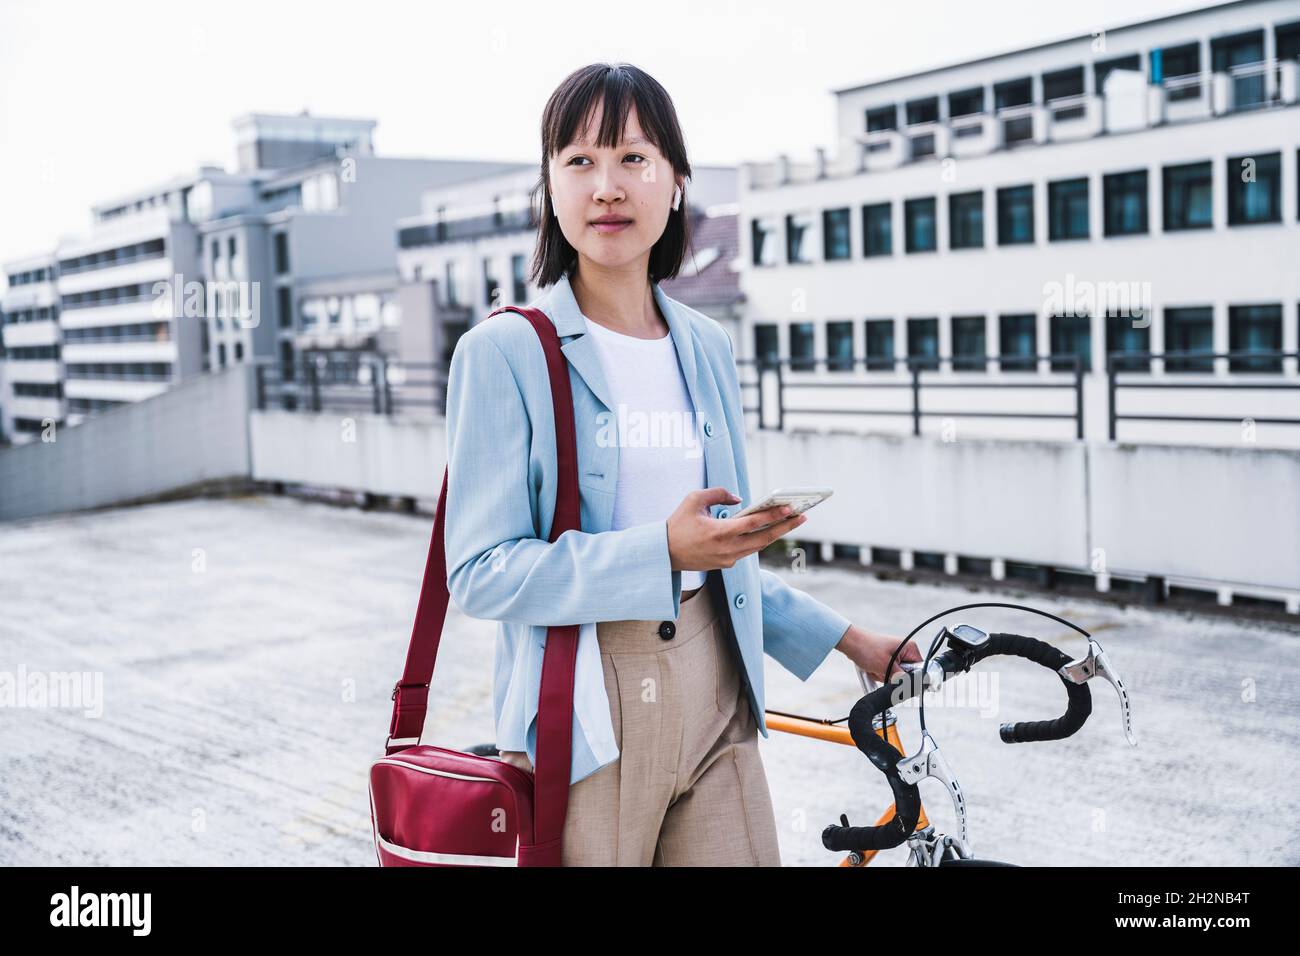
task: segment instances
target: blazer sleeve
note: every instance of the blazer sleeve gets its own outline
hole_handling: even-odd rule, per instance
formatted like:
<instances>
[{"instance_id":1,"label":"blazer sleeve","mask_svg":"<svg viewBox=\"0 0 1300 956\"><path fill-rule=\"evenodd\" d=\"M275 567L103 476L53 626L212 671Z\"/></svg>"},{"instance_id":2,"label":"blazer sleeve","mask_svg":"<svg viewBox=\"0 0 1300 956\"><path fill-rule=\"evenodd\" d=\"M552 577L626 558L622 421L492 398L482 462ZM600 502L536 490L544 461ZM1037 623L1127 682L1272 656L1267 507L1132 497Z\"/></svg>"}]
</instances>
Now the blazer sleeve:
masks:
<instances>
[{"instance_id":1,"label":"blazer sleeve","mask_svg":"<svg viewBox=\"0 0 1300 956\"><path fill-rule=\"evenodd\" d=\"M763 651L801 680L807 680L835 647L851 624L850 620L807 593L789 585L777 574L761 567L759 573L762 584Z\"/></svg>"},{"instance_id":2,"label":"blazer sleeve","mask_svg":"<svg viewBox=\"0 0 1300 956\"><path fill-rule=\"evenodd\" d=\"M543 626L579 624L622 619L676 619L680 609L681 572L670 569L666 520L618 530L591 533L568 529L554 543L539 537L530 502L532 427L521 389L505 354L491 337L469 330L458 342L449 367L446 410L448 481L445 533L449 593L457 605L470 617Z\"/></svg>"},{"instance_id":3,"label":"blazer sleeve","mask_svg":"<svg viewBox=\"0 0 1300 956\"><path fill-rule=\"evenodd\" d=\"M807 680L836 646L852 623L849 619L805 592L789 585L775 572L759 567L762 596L763 651L801 680ZM734 366L734 345L724 329L733 362L731 370L733 399L739 405L741 398ZM739 493L748 501L749 497L747 464L741 461L737 470L744 484ZM744 437L742 432L742 455Z\"/></svg>"}]
</instances>

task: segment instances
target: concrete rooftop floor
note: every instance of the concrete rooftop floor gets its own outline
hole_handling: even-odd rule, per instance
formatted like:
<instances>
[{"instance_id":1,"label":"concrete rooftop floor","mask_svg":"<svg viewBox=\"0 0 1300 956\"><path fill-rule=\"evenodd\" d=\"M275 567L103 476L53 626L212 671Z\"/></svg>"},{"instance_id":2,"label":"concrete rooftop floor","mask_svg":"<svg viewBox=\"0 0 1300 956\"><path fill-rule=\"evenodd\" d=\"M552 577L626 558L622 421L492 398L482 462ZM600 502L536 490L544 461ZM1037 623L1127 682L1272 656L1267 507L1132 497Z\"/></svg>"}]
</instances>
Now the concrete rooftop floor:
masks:
<instances>
[{"instance_id":1,"label":"concrete rooftop floor","mask_svg":"<svg viewBox=\"0 0 1300 956\"><path fill-rule=\"evenodd\" d=\"M402 669L432 518L363 511L288 498L247 497L166 503L0 525L0 673L86 671L103 674L102 716L71 707L14 707L0 714L0 864L177 865L374 865L365 777L386 736L392 687ZM1086 600L882 581L853 569L815 568L779 573L860 624L900 635L945 607L983 600L1016 600L1068 618L1096 634L1116 662L1132 696L1139 747L1124 743L1116 697L1105 683L1093 682L1093 716L1078 735L1060 743L1007 746L996 737L999 722L1058 716L1065 698L1056 680L1028 662L984 664L926 703L927 722L965 791L975 854L1029 865L1299 865L1300 628L1114 605ZM846 811L855 826L872 822L891 802L887 785L856 749L774 732L760 744L773 794L785 865L829 865L838 859L820 845L820 829ZM458 747L492 740L491 669L495 623L465 617L451 606L424 741ZM767 707L822 717L844 717L861 693L851 664L835 651L806 684L767 658ZM983 610L944 620L1035 636L1078 654L1083 638L1052 621L1015 611ZM953 810L938 783L921 784L926 808L941 830L953 830ZM914 704L899 711L908 752L918 745ZM906 851L898 847L872 865L903 865Z\"/></svg>"}]
</instances>

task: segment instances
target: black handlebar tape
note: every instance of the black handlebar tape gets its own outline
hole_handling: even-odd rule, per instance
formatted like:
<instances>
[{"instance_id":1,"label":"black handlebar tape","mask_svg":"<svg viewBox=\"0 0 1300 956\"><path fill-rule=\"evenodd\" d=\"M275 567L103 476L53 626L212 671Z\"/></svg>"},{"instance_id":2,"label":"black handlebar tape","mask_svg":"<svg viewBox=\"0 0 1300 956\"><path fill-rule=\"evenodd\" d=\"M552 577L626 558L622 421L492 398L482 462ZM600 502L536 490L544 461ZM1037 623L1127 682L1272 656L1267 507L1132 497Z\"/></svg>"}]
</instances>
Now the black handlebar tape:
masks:
<instances>
[{"instance_id":1,"label":"black handlebar tape","mask_svg":"<svg viewBox=\"0 0 1300 956\"><path fill-rule=\"evenodd\" d=\"M832 851L861 851L886 849L901 845L915 829L920 815L920 800L918 787L902 780L896 765L905 756L874 731L872 718L893 706L918 695L924 686L924 675L918 670L908 672L862 697L852 709L848 719L848 727L855 744L886 777L894 794L895 815L884 824L869 827L827 826L822 833L823 846ZM947 675L961 668L959 658L951 652L946 652L935 658Z\"/></svg>"},{"instance_id":2,"label":"black handlebar tape","mask_svg":"<svg viewBox=\"0 0 1300 956\"><path fill-rule=\"evenodd\" d=\"M1012 634L996 633L990 635L987 643L976 651L975 660L994 655L1005 655L1022 657L1058 673L1067 693L1068 702L1066 712L1057 719L1002 724L999 729L1000 738L1007 743L1036 742L1068 738L1079 730L1091 714L1091 693L1086 683L1076 684L1059 674L1059 669L1070 661L1070 657L1055 647L1033 638Z\"/></svg>"}]
</instances>

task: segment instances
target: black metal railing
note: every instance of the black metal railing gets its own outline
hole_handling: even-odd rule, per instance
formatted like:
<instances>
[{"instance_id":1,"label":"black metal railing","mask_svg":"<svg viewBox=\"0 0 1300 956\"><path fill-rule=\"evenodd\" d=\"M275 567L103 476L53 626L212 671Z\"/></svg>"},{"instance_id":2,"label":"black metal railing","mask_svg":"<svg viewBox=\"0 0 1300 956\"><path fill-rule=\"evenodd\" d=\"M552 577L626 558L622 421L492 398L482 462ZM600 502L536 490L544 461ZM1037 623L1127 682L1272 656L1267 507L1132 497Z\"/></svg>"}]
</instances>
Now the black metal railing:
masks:
<instances>
[{"instance_id":1,"label":"black metal railing","mask_svg":"<svg viewBox=\"0 0 1300 956\"><path fill-rule=\"evenodd\" d=\"M1076 439L1084 436L1083 359L1078 353L1059 353L1040 356L935 356L896 358L801 358L737 360L738 368L754 368L755 381L741 381L742 403L745 388L757 390L757 405L744 406L742 411L758 414L758 428L783 429L787 414L886 416L910 416L913 435L920 436L922 418L985 418L1073 420ZM925 392L950 389L1067 390L1073 394L1073 410L1069 412L946 410L933 410L921 407ZM910 407L902 409L816 407L792 407L787 403L786 390L852 389L871 393L906 389L910 394ZM937 372L947 363L957 372L984 369L990 361L1001 364L1003 370L1014 373L1015 379L980 380L976 375L954 379L948 376L928 376L926 372ZM804 372L813 372L824 366L832 373L848 373L860 368L870 373L885 372L878 377L834 379L831 374L813 379L790 378ZM764 384L766 376L775 376L775 426L769 426ZM1053 370L1069 369L1053 377L1029 377L1040 361L1047 361ZM904 365L908 376L901 379L896 370Z\"/></svg>"},{"instance_id":2,"label":"black metal railing","mask_svg":"<svg viewBox=\"0 0 1300 956\"><path fill-rule=\"evenodd\" d=\"M1300 425L1300 417L1221 415L1202 415L1185 412L1140 414L1118 411L1120 391L1169 390L1300 391L1300 381L1284 374L1284 359L1300 358L1300 352L1252 349L1223 352L1204 351L1122 352L1110 353L1107 357L1107 402L1109 419L1108 434L1110 440L1117 440L1117 426L1120 421L1156 421L1194 423L1241 423L1247 419L1258 424ZM1158 359L1165 361L1165 375L1151 375L1150 362ZM1230 374L1223 376L1215 371L1215 359L1220 360ZM1239 377L1242 373L1270 376L1258 378ZM1134 375L1142 377L1121 379L1121 375ZM1211 378L1192 378L1197 373Z\"/></svg>"},{"instance_id":3,"label":"black metal railing","mask_svg":"<svg viewBox=\"0 0 1300 956\"><path fill-rule=\"evenodd\" d=\"M535 229L538 224L531 207L459 219L441 221L403 227L398 230L398 243L400 248L413 248L451 242L485 238L525 230Z\"/></svg>"},{"instance_id":4,"label":"black metal railing","mask_svg":"<svg viewBox=\"0 0 1300 956\"><path fill-rule=\"evenodd\" d=\"M957 418L1072 421L1074 439L1085 437L1084 357L1075 352L1030 356L933 356L898 358L799 358L738 360L743 413L756 415L759 429L784 430L789 415L885 417L910 418L912 435L920 436L923 419ZM307 353L288 363L267 359L255 363L257 408L309 411L363 411L390 416L411 413L445 415L448 362L402 362L379 352L329 357ZM1300 417L1199 414L1194 408L1119 411L1124 392L1134 400L1142 390L1231 391L1247 394L1265 391L1300 393L1300 380L1286 360L1300 359L1300 351L1245 350L1233 351L1112 352L1106 356L1106 400L1109 440L1116 440L1119 422L1239 423L1248 419L1259 424L1300 425ZM1061 391L1070 394L1070 410L935 409L927 407L926 394L951 390ZM909 400L905 407L792 406L789 396L835 389L885 395L905 390ZM1005 373L994 378L978 373L991 362ZM1153 360L1164 361L1164 373L1152 374Z\"/></svg>"},{"instance_id":5,"label":"black metal railing","mask_svg":"<svg viewBox=\"0 0 1300 956\"><path fill-rule=\"evenodd\" d=\"M447 363L402 362L381 354L368 354L351 358L300 356L292 362L262 360L255 364L256 407L260 410L273 409L310 412L337 411L365 412L390 416L415 413L443 416L446 408Z\"/></svg>"}]
</instances>

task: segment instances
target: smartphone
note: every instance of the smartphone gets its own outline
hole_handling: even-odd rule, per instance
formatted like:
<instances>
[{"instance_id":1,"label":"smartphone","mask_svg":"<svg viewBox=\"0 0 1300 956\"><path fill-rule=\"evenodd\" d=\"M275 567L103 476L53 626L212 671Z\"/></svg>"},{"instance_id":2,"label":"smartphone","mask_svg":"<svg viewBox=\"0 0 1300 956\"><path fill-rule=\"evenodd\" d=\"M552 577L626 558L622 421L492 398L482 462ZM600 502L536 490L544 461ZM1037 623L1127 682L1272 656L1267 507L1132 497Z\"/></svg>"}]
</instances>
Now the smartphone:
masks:
<instances>
[{"instance_id":1,"label":"smartphone","mask_svg":"<svg viewBox=\"0 0 1300 956\"><path fill-rule=\"evenodd\" d=\"M790 505L793 509L792 516L803 513L825 500L834 493L830 487L785 487L773 490L757 502L731 517L742 517L777 505ZM779 518L747 533L754 533L786 519Z\"/></svg>"}]
</instances>

